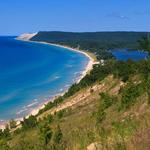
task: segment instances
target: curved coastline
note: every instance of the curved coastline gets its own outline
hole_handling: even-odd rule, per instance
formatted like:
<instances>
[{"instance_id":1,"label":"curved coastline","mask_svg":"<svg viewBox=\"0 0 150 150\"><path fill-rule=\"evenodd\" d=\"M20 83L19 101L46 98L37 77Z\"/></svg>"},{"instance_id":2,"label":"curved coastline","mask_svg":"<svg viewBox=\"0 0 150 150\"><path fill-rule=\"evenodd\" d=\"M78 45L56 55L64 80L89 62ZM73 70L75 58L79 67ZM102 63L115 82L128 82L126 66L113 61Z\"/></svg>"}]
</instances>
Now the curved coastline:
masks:
<instances>
[{"instance_id":1,"label":"curved coastline","mask_svg":"<svg viewBox=\"0 0 150 150\"><path fill-rule=\"evenodd\" d=\"M79 83L80 81L86 74L87 73L91 70L92 70L93 65L98 63L99 62L95 62L97 61L86 52L78 49L63 45L50 43L46 42L42 42L32 41L29 40L29 42L34 42L48 45L53 46L54 46L67 49L68 50L74 51L75 52L80 53L87 57L88 59L89 57L89 61L85 68L85 69L82 73L82 74L78 81L75 82Z\"/></svg>"},{"instance_id":2,"label":"curved coastline","mask_svg":"<svg viewBox=\"0 0 150 150\"><path fill-rule=\"evenodd\" d=\"M78 49L72 48L70 47L57 44L49 43L45 42L31 41L29 40L31 39L26 40L28 39L24 40L26 39L20 39L16 38L16 40L19 40L27 42L31 42L45 44L58 47L64 48L68 50L75 51L75 52L83 54L84 56L89 58L89 60L86 66L85 67L85 68L78 79L74 82L77 83L79 83L82 79L83 78L84 78L87 73L92 70L94 64L96 64L99 62L96 62L94 58L93 58L87 53ZM47 103L56 99L57 96L61 96L68 91L69 87L68 86L67 90L63 91L65 92L59 93L52 98L46 100L48 101L45 102L40 104L39 107L33 109L26 117L27 118L31 115L37 115L40 109L44 108ZM0 128L3 129L5 128L5 125L9 122L4 120L3 120L0 125ZM14 120L16 120L18 125L21 123L19 122L23 120L23 118L22 118L14 118Z\"/></svg>"}]
</instances>

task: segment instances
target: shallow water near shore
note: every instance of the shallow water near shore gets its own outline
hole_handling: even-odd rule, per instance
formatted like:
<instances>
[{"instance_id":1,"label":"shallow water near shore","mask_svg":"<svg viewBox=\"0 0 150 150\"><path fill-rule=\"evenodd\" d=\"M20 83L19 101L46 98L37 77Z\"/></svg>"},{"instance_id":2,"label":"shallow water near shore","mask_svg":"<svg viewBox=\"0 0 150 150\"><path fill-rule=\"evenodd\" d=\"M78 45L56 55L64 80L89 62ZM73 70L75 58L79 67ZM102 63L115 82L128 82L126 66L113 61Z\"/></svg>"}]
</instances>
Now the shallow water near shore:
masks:
<instances>
[{"instance_id":1,"label":"shallow water near shore","mask_svg":"<svg viewBox=\"0 0 150 150\"><path fill-rule=\"evenodd\" d=\"M0 118L0 122L14 118L20 118L27 115L34 109L40 106L44 103L49 99L54 97L54 96L67 90L69 86L79 79L82 73L90 59L83 54L63 48L39 43L20 41L16 40L12 37L0 37Z\"/></svg>"}]
</instances>

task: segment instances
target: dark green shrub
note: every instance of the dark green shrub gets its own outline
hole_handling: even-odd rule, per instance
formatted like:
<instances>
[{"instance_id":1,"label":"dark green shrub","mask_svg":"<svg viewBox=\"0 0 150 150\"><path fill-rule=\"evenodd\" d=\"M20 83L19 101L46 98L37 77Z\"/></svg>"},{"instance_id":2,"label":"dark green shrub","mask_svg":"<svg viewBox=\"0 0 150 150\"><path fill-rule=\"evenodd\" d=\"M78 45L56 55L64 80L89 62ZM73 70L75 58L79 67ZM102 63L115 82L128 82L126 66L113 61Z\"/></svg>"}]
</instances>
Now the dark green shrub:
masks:
<instances>
[{"instance_id":1,"label":"dark green shrub","mask_svg":"<svg viewBox=\"0 0 150 150\"><path fill-rule=\"evenodd\" d=\"M43 123L39 125L40 137L42 140L45 146L46 145L50 142L50 141L52 137L53 132L52 131L48 124L46 122L44 123Z\"/></svg>"},{"instance_id":2,"label":"dark green shrub","mask_svg":"<svg viewBox=\"0 0 150 150\"><path fill-rule=\"evenodd\" d=\"M96 114L96 122L99 123L100 123L105 119L106 115L105 111L103 110L99 110Z\"/></svg>"},{"instance_id":3,"label":"dark green shrub","mask_svg":"<svg viewBox=\"0 0 150 150\"><path fill-rule=\"evenodd\" d=\"M107 93L100 93L101 98L100 101L101 101L100 104L101 102L101 107L104 109L106 109L110 107L110 106L116 102L116 97L108 95Z\"/></svg>"},{"instance_id":4,"label":"dark green shrub","mask_svg":"<svg viewBox=\"0 0 150 150\"><path fill-rule=\"evenodd\" d=\"M36 117L31 115L32 116L27 117L29 118L23 118L25 119L21 122L22 126L23 129L27 129L32 128L37 126L37 121Z\"/></svg>"},{"instance_id":5,"label":"dark green shrub","mask_svg":"<svg viewBox=\"0 0 150 150\"><path fill-rule=\"evenodd\" d=\"M60 144L62 140L63 136L62 132L59 125L58 125L54 131L53 140L54 143L56 144Z\"/></svg>"},{"instance_id":6,"label":"dark green shrub","mask_svg":"<svg viewBox=\"0 0 150 150\"><path fill-rule=\"evenodd\" d=\"M49 124L53 122L53 116L50 114L49 114L46 119Z\"/></svg>"},{"instance_id":7,"label":"dark green shrub","mask_svg":"<svg viewBox=\"0 0 150 150\"><path fill-rule=\"evenodd\" d=\"M125 109L130 107L130 106L136 102L138 96L139 97L144 91L143 84L134 85L133 83L129 83L122 91L121 105L121 109Z\"/></svg>"},{"instance_id":8,"label":"dark green shrub","mask_svg":"<svg viewBox=\"0 0 150 150\"><path fill-rule=\"evenodd\" d=\"M16 126L16 121L12 119L11 121L10 119L9 125L10 129L16 128L17 124Z\"/></svg>"}]
</instances>

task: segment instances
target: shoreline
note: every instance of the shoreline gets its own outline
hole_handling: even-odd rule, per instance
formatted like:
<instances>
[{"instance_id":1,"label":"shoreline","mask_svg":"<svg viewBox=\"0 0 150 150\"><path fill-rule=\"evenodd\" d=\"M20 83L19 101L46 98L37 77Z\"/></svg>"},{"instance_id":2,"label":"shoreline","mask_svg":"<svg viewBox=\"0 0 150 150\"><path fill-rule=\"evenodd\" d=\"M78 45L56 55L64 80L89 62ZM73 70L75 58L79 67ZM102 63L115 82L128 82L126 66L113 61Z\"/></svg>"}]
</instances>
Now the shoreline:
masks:
<instances>
[{"instance_id":1,"label":"shoreline","mask_svg":"<svg viewBox=\"0 0 150 150\"><path fill-rule=\"evenodd\" d=\"M30 41L30 39L24 40L26 39L22 39L16 38L16 40L19 40L27 42L39 43L49 45L58 47L67 49L68 50L69 50L79 53L83 54L84 56L89 58L89 60L85 67L86 68L82 71L81 76L73 83L79 83L86 75L87 74L93 69L93 65L96 64L100 63L95 60L97 59L95 59L86 52L78 49L63 45L50 43L46 42L34 41ZM47 101L43 103L39 104L39 106L38 107L33 109L28 115L24 116L26 118L27 118L31 115L36 116L38 114L39 110L43 109L47 103L51 102L49 101L54 101L58 96L62 96L68 91L69 87L68 88L68 89L61 93L55 94L57 95L52 98L48 99L47 100ZM6 125L7 123L8 125L8 121L3 120L2 123L0 120L0 129L4 129ZM17 126L19 126L21 121L23 121L23 117L22 118L17 118L13 119L17 122Z\"/></svg>"},{"instance_id":2,"label":"shoreline","mask_svg":"<svg viewBox=\"0 0 150 150\"><path fill-rule=\"evenodd\" d=\"M76 52L84 55L89 58L89 60L85 68L82 72L82 74L80 78L75 82L78 83L82 80L82 77L83 79L85 75L93 69L93 65L96 64L100 63L97 61L86 52L82 50L76 49L78 48L73 48L66 45L55 44L46 42L38 42L34 41L37 43L39 43L49 45L58 47L63 48ZM31 40L30 42L32 42Z\"/></svg>"}]
</instances>

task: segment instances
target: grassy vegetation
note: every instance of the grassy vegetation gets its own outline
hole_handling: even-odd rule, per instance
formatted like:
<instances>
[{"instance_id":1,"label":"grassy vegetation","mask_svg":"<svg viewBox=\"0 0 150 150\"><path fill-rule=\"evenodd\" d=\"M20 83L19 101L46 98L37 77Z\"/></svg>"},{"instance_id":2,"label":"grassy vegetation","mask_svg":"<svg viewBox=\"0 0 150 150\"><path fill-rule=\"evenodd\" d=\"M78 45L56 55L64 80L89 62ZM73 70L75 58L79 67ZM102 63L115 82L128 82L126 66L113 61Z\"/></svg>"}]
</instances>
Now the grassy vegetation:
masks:
<instances>
[{"instance_id":1,"label":"grassy vegetation","mask_svg":"<svg viewBox=\"0 0 150 150\"><path fill-rule=\"evenodd\" d=\"M85 150L90 147L94 147L98 149L111 150L134 150L132 149L141 150L150 150L150 117L149 119L150 111L150 59L146 59L138 62L134 62L130 60L126 62L111 60L107 60L104 65L99 64L94 66L93 70L88 74L77 84L72 85L68 92L54 100L54 102L50 102L41 110L37 116L30 116L29 118L25 118L21 123L21 128L15 129L16 124L13 119L4 131L0 130L0 150L77 150ZM66 106L69 102L74 104ZM10 129L14 130L12 133ZM64 109L60 109L61 106Z\"/></svg>"},{"instance_id":2,"label":"grassy vegetation","mask_svg":"<svg viewBox=\"0 0 150 150\"><path fill-rule=\"evenodd\" d=\"M72 107L69 107L53 114L48 113L37 120L37 117L31 116L22 122L22 128L18 129L14 132L10 133L8 128L4 131L0 133L0 149L5 150L9 149L16 150L57 150L61 149L78 150L85 150L92 144L100 149L108 149L112 150L125 149L140 149L138 145L144 145L144 149L150 148L149 142L145 143L150 135L149 130L150 126L149 125L150 121L149 116L150 112L149 105L150 73L148 72L150 60L146 60L139 62L118 62L112 61L106 64L108 67L96 65L91 73L78 84L71 88L77 87L81 90L71 90L71 94L67 94L63 97L59 97L54 103L50 103L41 111L39 115L47 110L51 108L59 107L60 103L65 103L66 99L70 99L75 95L74 99L84 93L85 97L81 102ZM86 98L87 91L91 92ZM147 135L141 135L143 131ZM130 63L130 70L127 69ZM124 67L124 72L122 72L122 67ZM114 77L109 77L111 73ZM124 76L127 76L126 80L124 80ZM138 136L140 133L141 137ZM134 71L136 67L136 72ZM144 64L144 67L141 65ZM14 125L13 121L12 125Z\"/></svg>"},{"instance_id":3,"label":"grassy vegetation","mask_svg":"<svg viewBox=\"0 0 150 150\"><path fill-rule=\"evenodd\" d=\"M129 85L127 89L123 91L125 92L124 93L122 103L122 107L127 107L125 103L133 103L131 102L132 100L130 99L135 99L135 97L139 96L140 92L142 92L142 88L144 90L146 90L146 86L149 86L149 77L150 67L149 69L150 63L150 59L146 60L143 60L138 62L134 62L130 60L126 62L125 62L110 60L105 63L105 65L96 65L94 66L92 71L88 74L77 84L73 84L65 95L63 96L58 97L54 102L50 102L46 105L44 109L40 110L39 114L40 114L54 107L59 105L61 103L67 98L73 95L80 90L89 86L90 86L96 82L99 81L103 80L104 78L110 74L113 74L115 78L119 78L120 79L124 82L128 81L130 77L135 75L139 74L143 77L144 83L141 85L137 85L134 90L134 85L133 85L129 83L128 85ZM129 97L127 95L131 93L133 93L133 95ZM131 85L131 89L130 87ZM138 93L139 91L139 95Z\"/></svg>"}]
</instances>

